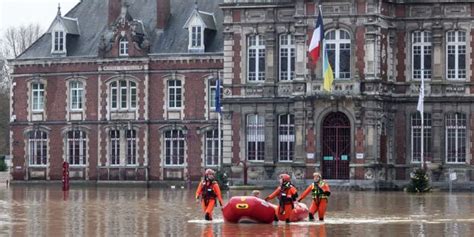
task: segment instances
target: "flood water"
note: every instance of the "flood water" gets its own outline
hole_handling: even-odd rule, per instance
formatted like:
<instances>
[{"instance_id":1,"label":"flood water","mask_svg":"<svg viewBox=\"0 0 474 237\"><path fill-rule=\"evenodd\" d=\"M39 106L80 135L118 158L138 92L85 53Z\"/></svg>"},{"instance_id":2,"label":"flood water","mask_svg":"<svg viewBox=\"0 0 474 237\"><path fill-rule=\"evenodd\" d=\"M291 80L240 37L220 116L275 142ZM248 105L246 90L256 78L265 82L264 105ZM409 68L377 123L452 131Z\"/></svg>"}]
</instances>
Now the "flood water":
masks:
<instances>
[{"instance_id":1,"label":"flood water","mask_svg":"<svg viewBox=\"0 0 474 237\"><path fill-rule=\"evenodd\" d=\"M453 193L435 192L423 195L409 194L401 192L388 192L334 191L330 198L325 222L306 222L287 224L281 222L277 224L232 224L224 222L219 207L215 209L213 222L204 221L200 206L194 199L194 189L122 188L89 187L73 188L67 193L63 192L59 186L12 186L8 188L0 186L0 236L178 236L328 236L471 236L474 231L474 193ZM224 200L233 195L244 195L244 191L234 191L224 195ZM272 190L264 190L262 196L267 194ZM309 205L309 199L305 201Z\"/></svg>"}]
</instances>

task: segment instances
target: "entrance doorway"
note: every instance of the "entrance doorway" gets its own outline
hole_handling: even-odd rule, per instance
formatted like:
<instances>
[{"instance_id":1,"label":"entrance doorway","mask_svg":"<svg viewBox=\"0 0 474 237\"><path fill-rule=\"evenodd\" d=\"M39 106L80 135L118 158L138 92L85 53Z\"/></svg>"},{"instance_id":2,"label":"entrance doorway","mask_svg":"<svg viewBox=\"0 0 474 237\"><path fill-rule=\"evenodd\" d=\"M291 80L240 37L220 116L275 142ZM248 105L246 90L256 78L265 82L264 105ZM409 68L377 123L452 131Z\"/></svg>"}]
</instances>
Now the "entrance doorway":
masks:
<instances>
[{"instance_id":1,"label":"entrance doorway","mask_svg":"<svg viewBox=\"0 0 474 237\"><path fill-rule=\"evenodd\" d=\"M349 179L349 168L351 145L351 130L350 121L344 113L340 112L335 112L327 115L322 124L322 174L325 179Z\"/></svg>"}]
</instances>

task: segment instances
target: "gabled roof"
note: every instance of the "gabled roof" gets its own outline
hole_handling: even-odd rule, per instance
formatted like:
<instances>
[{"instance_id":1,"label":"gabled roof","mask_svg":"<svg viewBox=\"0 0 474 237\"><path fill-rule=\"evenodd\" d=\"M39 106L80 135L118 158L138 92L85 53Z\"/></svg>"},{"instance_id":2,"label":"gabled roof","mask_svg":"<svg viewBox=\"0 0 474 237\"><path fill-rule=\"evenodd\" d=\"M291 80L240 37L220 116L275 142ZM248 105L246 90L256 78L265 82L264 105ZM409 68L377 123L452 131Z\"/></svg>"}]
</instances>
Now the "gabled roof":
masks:
<instances>
[{"instance_id":1,"label":"gabled roof","mask_svg":"<svg viewBox=\"0 0 474 237\"><path fill-rule=\"evenodd\" d=\"M163 31L156 30L157 14L156 0L135 0L129 1L130 5L128 10L132 16L143 24L143 28L150 42L150 54L179 54L188 53L188 31L183 28L187 19L195 9L194 4L194 0L170 0L170 15L167 25ZM67 40L68 53L67 57L97 57L99 45L101 37L110 31L108 24L108 1L100 0L83 0L64 16L62 20L67 19L77 19L79 36ZM56 56L51 55L51 34L46 33L37 40L36 42L16 59L54 58ZM215 24L216 33L210 38L206 45L206 52L222 53L223 49L223 37L222 32L223 28L222 24ZM219 5L224 0L200 0L197 7L204 12L214 12L215 22L222 22L223 15ZM206 19L204 16L203 21L210 25ZM69 29L72 33L75 29Z\"/></svg>"},{"instance_id":2,"label":"gabled roof","mask_svg":"<svg viewBox=\"0 0 474 237\"><path fill-rule=\"evenodd\" d=\"M59 15L57 15L55 19L54 19L47 32L47 33L51 33L52 29L52 28L55 24L59 22L59 24L63 25L67 34L78 35L80 35L79 26L78 20L75 18L63 17Z\"/></svg>"},{"instance_id":3,"label":"gabled roof","mask_svg":"<svg viewBox=\"0 0 474 237\"><path fill-rule=\"evenodd\" d=\"M185 29L189 28L189 25L193 17L198 17L203 23L205 28L213 30L216 30L216 25L215 21L214 14L207 12L202 11L195 9L189 17L186 22L184 26Z\"/></svg>"}]
</instances>

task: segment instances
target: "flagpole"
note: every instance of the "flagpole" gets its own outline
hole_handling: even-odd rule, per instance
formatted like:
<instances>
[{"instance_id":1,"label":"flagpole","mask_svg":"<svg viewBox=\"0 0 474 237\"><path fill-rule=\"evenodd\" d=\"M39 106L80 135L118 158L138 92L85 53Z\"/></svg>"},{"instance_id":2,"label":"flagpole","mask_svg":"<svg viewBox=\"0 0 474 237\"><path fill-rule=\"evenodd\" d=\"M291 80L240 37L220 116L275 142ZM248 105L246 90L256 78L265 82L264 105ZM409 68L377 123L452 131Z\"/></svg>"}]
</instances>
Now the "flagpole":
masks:
<instances>
[{"instance_id":1,"label":"flagpole","mask_svg":"<svg viewBox=\"0 0 474 237\"><path fill-rule=\"evenodd\" d=\"M222 150L221 152L222 147L221 128L221 108L216 108L216 111L218 111L218 156L219 168L223 167L222 166ZM219 71L217 71L217 76L218 84L217 82L218 87L216 89L216 93L219 98L217 98L219 102L220 103L216 103L216 106L221 106L220 99L220 87L221 87Z\"/></svg>"},{"instance_id":2,"label":"flagpole","mask_svg":"<svg viewBox=\"0 0 474 237\"><path fill-rule=\"evenodd\" d=\"M422 108L420 112L421 114L421 151L420 149L421 157L421 167L423 170L424 166L424 108L423 104L422 104ZM419 93L423 93L423 98L424 96L424 81L423 76L421 79L421 83L422 85L420 89L421 90L423 90ZM424 103L424 98L423 99L422 103L423 103Z\"/></svg>"}]
</instances>

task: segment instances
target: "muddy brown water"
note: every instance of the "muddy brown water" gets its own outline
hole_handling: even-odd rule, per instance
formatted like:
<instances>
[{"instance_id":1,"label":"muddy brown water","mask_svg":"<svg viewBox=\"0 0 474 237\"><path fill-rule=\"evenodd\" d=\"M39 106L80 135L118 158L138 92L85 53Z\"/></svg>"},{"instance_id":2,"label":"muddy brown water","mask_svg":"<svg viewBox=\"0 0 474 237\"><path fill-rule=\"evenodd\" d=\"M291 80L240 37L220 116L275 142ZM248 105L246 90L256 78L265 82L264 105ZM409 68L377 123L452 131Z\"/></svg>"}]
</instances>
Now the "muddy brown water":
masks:
<instances>
[{"instance_id":1,"label":"muddy brown water","mask_svg":"<svg viewBox=\"0 0 474 237\"><path fill-rule=\"evenodd\" d=\"M409 194L401 192L363 192L335 191L330 199L325 222L306 222L287 224L282 222L275 224L237 224L225 223L218 207L215 211L214 222L203 221L203 215L198 204L194 201L194 189L123 188L89 187L73 188L65 194L60 187L46 186L12 186L8 188L0 186L0 236L178 236L344 236L473 236L474 230L474 193L455 193L435 192L423 195ZM231 196L250 194L243 191L232 191L224 194L225 201ZM262 196L266 195L272 190L263 190ZM304 201L309 205L309 199Z\"/></svg>"}]
</instances>

